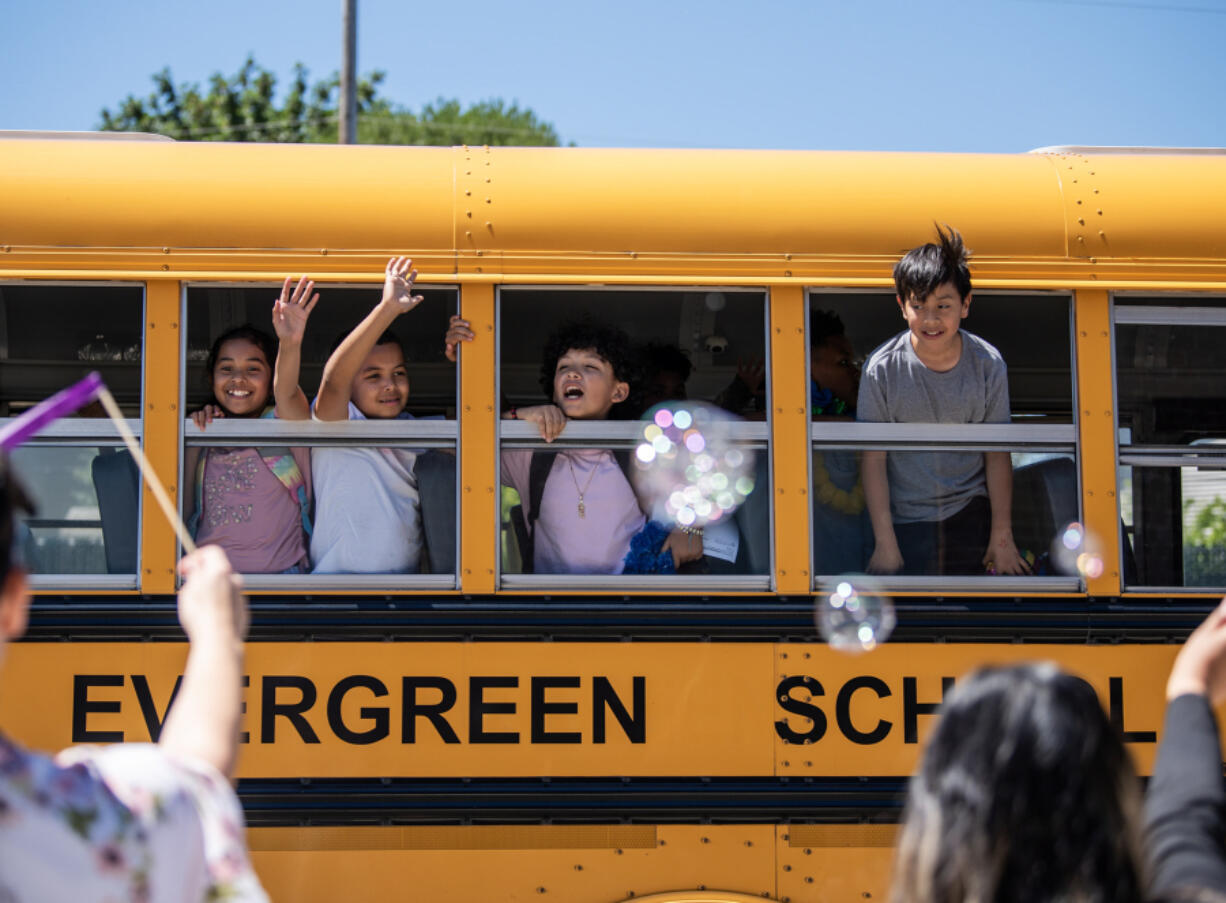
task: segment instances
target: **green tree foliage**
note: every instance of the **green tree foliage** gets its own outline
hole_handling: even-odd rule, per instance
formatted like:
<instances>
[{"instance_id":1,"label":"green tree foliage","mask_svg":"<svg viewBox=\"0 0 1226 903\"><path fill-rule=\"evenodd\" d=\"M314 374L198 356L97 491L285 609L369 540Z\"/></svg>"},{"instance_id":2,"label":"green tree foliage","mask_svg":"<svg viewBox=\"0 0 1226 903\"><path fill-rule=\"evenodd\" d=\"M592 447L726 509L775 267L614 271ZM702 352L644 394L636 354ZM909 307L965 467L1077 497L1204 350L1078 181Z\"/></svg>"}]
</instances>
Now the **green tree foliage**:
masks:
<instances>
[{"instance_id":1,"label":"green tree foliage","mask_svg":"<svg viewBox=\"0 0 1226 903\"><path fill-rule=\"evenodd\" d=\"M166 135L179 140L194 140L333 143L337 135L339 79L337 75L310 84L306 68L298 63L287 91L279 103L276 94L277 77L250 57L232 78L214 73L206 90L195 84L175 85L169 68L153 75L154 91L144 99L129 94L113 112L105 108L101 113L101 130L146 132ZM463 109L458 100L440 99L417 113L399 107L377 93L385 74L377 70L358 80L358 143L379 144L432 145L478 144L532 146L555 146L560 142L552 125L542 121L530 110L498 100L482 101Z\"/></svg>"},{"instance_id":2,"label":"green tree foliage","mask_svg":"<svg viewBox=\"0 0 1226 903\"><path fill-rule=\"evenodd\" d=\"M1226 504L1220 496L1215 496L1212 501L1199 508L1188 523L1188 516L1192 503L1190 499L1185 505L1184 566L1184 581L1186 585L1195 586L1219 585L1226 582Z\"/></svg>"},{"instance_id":3,"label":"green tree foliage","mask_svg":"<svg viewBox=\"0 0 1226 903\"><path fill-rule=\"evenodd\" d=\"M383 102L378 100L365 115L358 114L358 143L410 145L451 146L464 144L477 145L555 146L559 144L557 133L551 124L539 120L536 114L513 103L508 108L501 99L478 102L463 110L458 100L440 98L434 103L424 105L420 114L380 106Z\"/></svg>"}]
</instances>

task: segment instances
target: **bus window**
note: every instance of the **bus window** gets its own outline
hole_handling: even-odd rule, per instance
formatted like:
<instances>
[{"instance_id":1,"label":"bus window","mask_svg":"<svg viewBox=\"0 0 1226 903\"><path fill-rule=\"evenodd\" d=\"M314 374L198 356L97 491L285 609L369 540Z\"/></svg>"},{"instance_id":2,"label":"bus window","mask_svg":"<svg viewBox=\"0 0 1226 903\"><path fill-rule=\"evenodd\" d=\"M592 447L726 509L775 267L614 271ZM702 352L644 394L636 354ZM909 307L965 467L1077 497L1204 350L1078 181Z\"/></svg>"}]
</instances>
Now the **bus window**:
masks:
<instances>
[{"instance_id":1,"label":"bus window","mask_svg":"<svg viewBox=\"0 0 1226 903\"><path fill-rule=\"evenodd\" d=\"M1126 296L1114 298L1116 384L1119 437L1119 472L1124 584L1136 588L1226 588L1226 569L1221 552L1226 520L1226 368L1219 349L1226 338L1226 299L1208 297Z\"/></svg>"},{"instance_id":2,"label":"bus window","mask_svg":"<svg viewBox=\"0 0 1226 903\"><path fill-rule=\"evenodd\" d=\"M91 585L135 589L138 564L140 491L135 465L101 406L95 403L71 418L56 422L12 456L37 505L37 512L23 521L18 531L23 555L36 587L52 588L73 583L73 575L92 574ZM13 417L94 370L100 372L138 438L141 433L141 370L144 292L141 286L19 283L0 286L0 418Z\"/></svg>"},{"instance_id":3,"label":"bus window","mask_svg":"<svg viewBox=\"0 0 1226 903\"><path fill-rule=\"evenodd\" d=\"M808 308L813 560L814 579L865 571L877 545L865 502L862 471L865 453L885 452L896 537L904 560L895 580L920 587L931 577L976 578L977 588L1006 590L1005 582L984 559L991 514L983 472L986 454L1008 454L1013 475L1012 524L1015 546L1035 577L1076 588L1060 562L1051 561L1051 544L1064 525L1079 518L1079 491L1074 446L1070 298L1063 294L1009 295L977 291L964 328L995 346L1007 365L1009 423L921 422L866 423L857 421L861 367L874 350L904 333L906 328L893 293L866 291L811 291ZM1038 587L1030 576L1023 583Z\"/></svg>"},{"instance_id":4,"label":"bus window","mask_svg":"<svg viewBox=\"0 0 1226 903\"><path fill-rule=\"evenodd\" d=\"M299 581L318 587L370 588L455 587L457 514L455 451L456 368L442 354L448 318L459 310L457 289L418 285L416 289L426 300L390 328L403 348L409 387L406 417L357 419L335 424L255 418L221 418L201 429L186 421L182 507L186 518L198 535L232 536L247 556L238 563L253 588ZM281 285L200 285L188 287L185 411L194 413L214 397L207 362L211 349L230 329L249 323L270 336L274 364L276 347L270 314ZM379 302L379 288L316 285L320 298L306 326L299 383L310 400L315 398L325 362L334 347ZM240 542L253 507L276 512L277 540L254 545ZM399 532L393 535L366 520L356 533L344 508L361 492L374 492L361 517L386 515ZM268 505L233 504L247 493ZM267 406L273 405L269 380Z\"/></svg>"},{"instance_id":5,"label":"bus window","mask_svg":"<svg viewBox=\"0 0 1226 903\"><path fill-rule=\"evenodd\" d=\"M503 527L502 583L503 587L600 585L703 586L725 589L766 589L770 581L770 507L766 383L766 293L717 287L703 290L503 287L499 293L499 372L505 419L500 420ZM633 454L661 410L676 411L679 403L707 405L712 419L709 433L740 470L726 475L746 489L743 503L697 530L683 530L668 507L667 464ZM556 442L544 443L538 426L518 413L558 402L569 414ZM649 472L661 476L653 493L637 478ZM543 527L533 511L538 496ZM583 353L598 350L593 363Z\"/></svg>"}]
</instances>

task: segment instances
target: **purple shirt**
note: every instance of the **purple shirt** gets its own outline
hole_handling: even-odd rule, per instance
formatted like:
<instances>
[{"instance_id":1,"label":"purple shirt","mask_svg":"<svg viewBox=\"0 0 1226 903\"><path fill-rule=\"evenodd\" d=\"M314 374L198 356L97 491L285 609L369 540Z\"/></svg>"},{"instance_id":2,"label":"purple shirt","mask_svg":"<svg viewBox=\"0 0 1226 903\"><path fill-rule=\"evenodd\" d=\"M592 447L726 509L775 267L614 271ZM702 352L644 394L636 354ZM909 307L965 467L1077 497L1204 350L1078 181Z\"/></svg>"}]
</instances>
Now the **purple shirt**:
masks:
<instances>
[{"instance_id":1,"label":"purple shirt","mask_svg":"<svg viewBox=\"0 0 1226 903\"><path fill-rule=\"evenodd\" d=\"M296 565L304 564L307 552L299 502L263 461L257 448L208 448L203 480L203 505L196 539L198 544L217 544L226 551L235 570L244 573L280 573Z\"/></svg>"},{"instance_id":2,"label":"purple shirt","mask_svg":"<svg viewBox=\"0 0 1226 903\"><path fill-rule=\"evenodd\" d=\"M534 526L535 572L541 574L621 574L632 537L644 527L645 519L633 490L611 452L599 449L572 449L557 453L543 492L540 515ZM526 518L528 513L529 473L532 449L508 449L501 452L501 480L519 491ZM579 515L579 495L582 488L584 513Z\"/></svg>"}]
</instances>

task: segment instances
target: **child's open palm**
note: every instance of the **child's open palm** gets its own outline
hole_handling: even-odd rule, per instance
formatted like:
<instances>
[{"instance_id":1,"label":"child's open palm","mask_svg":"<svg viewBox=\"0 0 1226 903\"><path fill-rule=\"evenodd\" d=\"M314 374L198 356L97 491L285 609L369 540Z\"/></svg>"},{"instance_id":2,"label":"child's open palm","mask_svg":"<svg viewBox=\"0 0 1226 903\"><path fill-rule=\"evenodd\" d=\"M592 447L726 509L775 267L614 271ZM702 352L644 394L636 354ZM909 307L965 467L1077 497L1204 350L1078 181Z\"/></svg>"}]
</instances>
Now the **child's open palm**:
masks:
<instances>
[{"instance_id":1,"label":"child's open palm","mask_svg":"<svg viewBox=\"0 0 1226 903\"><path fill-rule=\"evenodd\" d=\"M382 305L394 307L397 315L409 312L425 299L421 294L413 294L414 282L417 276L417 271L412 269L412 260L407 257L397 257L388 262L385 272L385 281L382 299Z\"/></svg>"},{"instance_id":2,"label":"child's open palm","mask_svg":"<svg viewBox=\"0 0 1226 903\"><path fill-rule=\"evenodd\" d=\"M287 342L300 345L304 336L306 324L310 314L319 299L319 293L312 294L314 282L303 275L291 292L291 277L286 277L279 298L275 301L272 316L274 329L280 342Z\"/></svg>"}]
</instances>

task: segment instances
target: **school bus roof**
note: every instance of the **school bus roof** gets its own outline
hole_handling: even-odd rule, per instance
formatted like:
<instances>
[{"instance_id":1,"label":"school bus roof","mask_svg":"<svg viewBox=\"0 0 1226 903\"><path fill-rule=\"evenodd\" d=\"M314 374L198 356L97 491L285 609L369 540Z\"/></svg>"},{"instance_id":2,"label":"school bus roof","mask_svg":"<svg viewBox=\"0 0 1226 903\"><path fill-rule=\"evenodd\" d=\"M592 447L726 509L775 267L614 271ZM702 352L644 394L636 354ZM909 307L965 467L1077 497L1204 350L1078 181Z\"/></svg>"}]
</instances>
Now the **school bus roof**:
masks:
<instances>
[{"instance_id":1,"label":"school bus roof","mask_svg":"<svg viewBox=\"0 0 1226 903\"><path fill-rule=\"evenodd\" d=\"M1011 155L555 148L446 148L17 139L0 142L0 265L7 269L94 266L103 258L138 269L208 272L282 270L295 262L331 273L370 273L372 262L394 252L413 254L425 275L520 274L641 276L688 273L717 277L885 277L900 252L931 237L934 221L958 227L974 250L977 271L1023 274L1104 262L1160 273L1177 266L1187 278L1224 278L1226 255L1226 156L1182 153L1097 153L1075 148Z\"/></svg>"}]
</instances>

